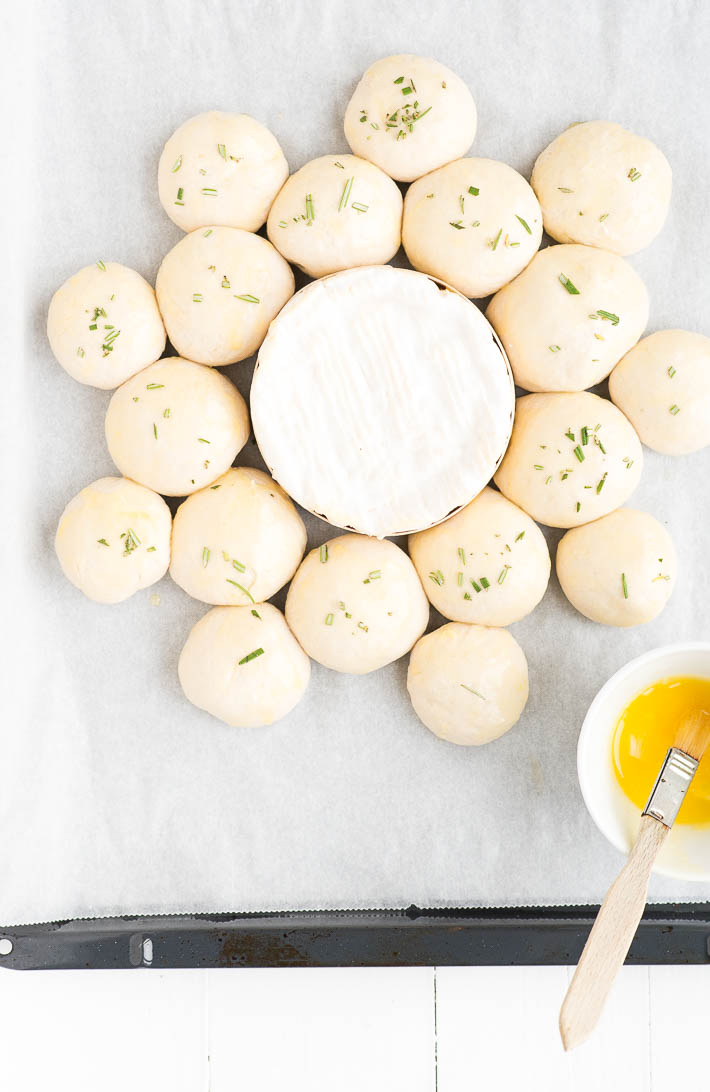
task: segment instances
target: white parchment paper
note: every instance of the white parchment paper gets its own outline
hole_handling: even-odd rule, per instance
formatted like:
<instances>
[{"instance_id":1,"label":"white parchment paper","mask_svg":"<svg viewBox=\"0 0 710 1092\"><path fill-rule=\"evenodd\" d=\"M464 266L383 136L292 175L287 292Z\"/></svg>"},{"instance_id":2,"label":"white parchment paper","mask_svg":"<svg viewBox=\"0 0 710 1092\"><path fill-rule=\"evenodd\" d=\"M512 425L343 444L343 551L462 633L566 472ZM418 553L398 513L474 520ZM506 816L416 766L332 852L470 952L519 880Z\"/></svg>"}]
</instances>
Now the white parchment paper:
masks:
<instances>
[{"instance_id":1,"label":"white parchment paper","mask_svg":"<svg viewBox=\"0 0 710 1092\"><path fill-rule=\"evenodd\" d=\"M46 310L53 290L76 269L98 259L122 261L153 280L162 256L181 236L157 203L156 167L163 142L183 119L211 107L250 113L273 128L293 170L317 154L344 151L343 109L362 71L377 56L406 51L435 55L469 82L480 110L474 154L503 159L528 176L536 153L573 121L610 117L659 142L674 167L673 208L664 232L632 262L650 286L651 329L678 326L710 334L707 261L710 250L710 17L704 3L472 3L407 0L307 3L65 0L22 6L6 39L6 138L3 142L4 344L0 475L5 525L0 540L3 585L2 734L0 745L0 921L6 924L113 913L583 902L600 898L621 860L592 825L575 780L575 745L586 707L602 682L626 660L662 642L710 636L708 515L710 453L672 460L647 452L644 477L631 503L657 515L672 531L681 557L679 583L667 611L651 625L624 632L593 625L567 605L554 579L540 609L512 629L529 657L532 697L519 725L498 742L481 749L458 748L435 740L412 713L405 690L406 660L358 680L315 667L310 691L292 716L268 729L233 731L190 706L180 694L175 665L189 628L205 610L167 579L116 608L91 604L62 578L52 547L54 529L65 502L90 480L114 472L102 435L108 394L75 384L54 362L44 333ZM654 880L653 898L708 898L710 886ZM245 394L253 361L227 369ZM309 518L310 545L329 537L327 526ZM260 465L252 440L239 461Z\"/></svg>"}]
</instances>

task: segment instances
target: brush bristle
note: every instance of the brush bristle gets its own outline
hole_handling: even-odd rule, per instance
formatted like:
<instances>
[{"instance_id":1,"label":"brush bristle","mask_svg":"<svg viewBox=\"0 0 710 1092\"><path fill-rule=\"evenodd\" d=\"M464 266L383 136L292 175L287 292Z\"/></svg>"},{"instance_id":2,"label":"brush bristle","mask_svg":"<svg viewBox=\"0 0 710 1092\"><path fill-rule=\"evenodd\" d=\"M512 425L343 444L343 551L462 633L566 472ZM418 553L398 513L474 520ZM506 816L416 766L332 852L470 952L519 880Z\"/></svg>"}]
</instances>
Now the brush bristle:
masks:
<instances>
[{"instance_id":1,"label":"brush bristle","mask_svg":"<svg viewBox=\"0 0 710 1092\"><path fill-rule=\"evenodd\" d=\"M696 709L681 722L677 731L674 746L699 762L710 745L710 713L703 709Z\"/></svg>"}]
</instances>

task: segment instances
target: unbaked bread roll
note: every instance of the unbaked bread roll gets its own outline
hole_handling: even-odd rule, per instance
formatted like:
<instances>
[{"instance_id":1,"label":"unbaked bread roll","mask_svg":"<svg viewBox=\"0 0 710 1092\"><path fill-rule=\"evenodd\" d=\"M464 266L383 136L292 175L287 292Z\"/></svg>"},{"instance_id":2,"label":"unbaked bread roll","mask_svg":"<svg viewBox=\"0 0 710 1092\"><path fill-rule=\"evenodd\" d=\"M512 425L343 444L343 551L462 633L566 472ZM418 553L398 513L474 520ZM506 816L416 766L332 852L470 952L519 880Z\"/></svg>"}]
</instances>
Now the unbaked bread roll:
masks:
<instances>
[{"instance_id":1,"label":"unbaked bread roll","mask_svg":"<svg viewBox=\"0 0 710 1092\"><path fill-rule=\"evenodd\" d=\"M544 226L548 234L561 243L576 242L603 248L624 255L639 251L650 243L662 229L669 208L672 184L671 166L656 145L615 123L603 120L574 124L549 144L539 156L532 172L531 183L543 208Z\"/></svg>"},{"instance_id":2,"label":"unbaked bread roll","mask_svg":"<svg viewBox=\"0 0 710 1092\"><path fill-rule=\"evenodd\" d=\"M710 338L688 331L673 329L657 332L642 340L616 365L609 378L609 393L613 401L631 421L644 444L655 451L673 455L690 454L710 444Z\"/></svg>"},{"instance_id":3,"label":"unbaked bread roll","mask_svg":"<svg viewBox=\"0 0 710 1092\"><path fill-rule=\"evenodd\" d=\"M592 247L565 245L549 247L537 253L524 271L495 295L487 308L486 316L495 328L506 350L517 385L531 391L581 391L600 382L640 337L648 321L649 305L647 290L640 277L622 257Z\"/></svg>"},{"instance_id":4,"label":"unbaked bread roll","mask_svg":"<svg viewBox=\"0 0 710 1092\"><path fill-rule=\"evenodd\" d=\"M412 651L407 678L407 686L414 710L426 727L443 740L462 745L481 745L500 737L519 720L528 698L528 673L526 657L519 645L507 630L450 622L419 640Z\"/></svg>"},{"instance_id":5,"label":"unbaked bread roll","mask_svg":"<svg viewBox=\"0 0 710 1092\"><path fill-rule=\"evenodd\" d=\"M171 514L166 502L151 490L124 478L104 477L83 488L66 506L60 519L55 538L55 549L65 577L90 599L100 603L118 603L160 580L167 570L170 559Z\"/></svg>"},{"instance_id":6,"label":"unbaked bread roll","mask_svg":"<svg viewBox=\"0 0 710 1092\"><path fill-rule=\"evenodd\" d=\"M187 232L211 225L220 225L257 231L264 223L273 200L288 175L288 164L276 139L266 127L248 115L211 111L188 119L169 138L160 157L158 172L159 197L163 208L174 223Z\"/></svg>"},{"instance_id":7,"label":"unbaked bread roll","mask_svg":"<svg viewBox=\"0 0 710 1092\"><path fill-rule=\"evenodd\" d=\"M429 605L414 567L404 551L390 541L354 534L348 534L334 538L308 554L297 571L290 586L286 603L286 618L290 627L309 656L330 669L353 674L364 674L377 669L403 656L425 630L429 616Z\"/></svg>"},{"instance_id":8,"label":"unbaked bread roll","mask_svg":"<svg viewBox=\"0 0 710 1092\"><path fill-rule=\"evenodd\" d=\"M122 474L165 495L184 496L212 483L229 467L249 437L249 417L244 400L231 381L218 372L178 357L170 357L157 362L122 385L111 397L105 420L105 434L110 455Z\"/></svg>"},{"instance_id":9,"label":"unbaked bread roll","mask_svg":"<svg viewBox=\"0 0 710 1092\"><path fill-rule=\"evenodd\" d=\"M137 272L118 263L100 261L82 269L66 281L53 295L48 311L47 332L52 351L60 364L70 375L81 383L103 389L112 389L160 357L165 347L166 335L153 288Z\"/></svg>"},{"instance_id":10,"label":"unbaked bread roll","mask_svg":"<svg viewBox=\"0 0 710 1092\"><path fill-rule=\"evenodd\" d=\"M170 574L174 581L194 598L213 604L243 605L269 599L292 577L302 558L306 545L306 528L295 507L281 488L263 471L240 466L229 470L211 485L191 495L179 507L174 518Z\"/></svg>"},{"instance_id":11,"label":"unbaked bread roll","mask_svg":"<svg viewBox=\"0 0 710 1092\"><path fill-rule=\"evenodd\" d=\"M539 522L550 526L569 528L590 522L621 506L633 492L641 476L643 454L638 436L624 415L609 401L588 392L527 395L518 399L511 442L494 479L502 493Z\"/></svg>"},{"instance_id":12,"label":"unbaked bread roll","mask_svg":"<svg viewBox=\"0 0 710 1092\"><path fill-rule=\"evenodd\" d=\"M259 727L269 725L288 714L303 697L310 678L310 661L289 630L281 612L269 603L260 603L257 607L221 606L212 609L198 621L191 631L179 659L178 673L183 692L191 703L233 727Z\"/></svg>"},{"instance_id":13,"label":"unbaked bread roll","mask_svg":"<svg viewBox=\"0 0 710 1092\"><path fill-rule=\"evenodd\" d=\"M480 298L497 291L522 271L539 248L542 235L542 214L535 195L525 179L506 164L490 159L467 158L455 161L419 179L408 188L404 204L402 239L407 256L414 268L439 278L469 297Z\"/></svg>"},{"instance_id":14,"label":"unbaked bread roll","mask_svg":"<svg viewBox=\"0 0 710 1092\"><path fill-rule=\"evenodd\" d=\"M677 569L676 551L669 533L654 517L644 512L622 508L584 526L568 531L558 545L556 564L557 573L563 592L575 608L588 618L607 625L625 627L646 623L656 617L666 605L675 584Z\"/></svg>"},{"instance_id":15,"label":"unbaked bread roll","mask_svg":"<svg viewBox=\"0 0 710 1092\"><path fill-rule=\"evenodd\" d=\"M455 621L494 626L505 626L519 620L532 611L544 595L550 575L550 556L544 536L532 519L520 508L493 489L486 487L472 502L445 522L409 537L409 552L431 604L445 617Z\"/></svg>"},{"instance_id":16,"label":"unbaked bread roll","mask_svg":"<svg viewBox=\"0 0 710 1092\"><path fill-rule=\"evenodd\" d=\"M363 75L346 109L344 129L348 143L355 154L371 161L396 180L409 182L465 154L472 144L476 132L477 116L474 100L467 86L456 74L435 60L406 54L387 57L375 62Z\"/></svg>"},{"instance_id":17,"label":"unbaked bread roll","mask_svg":"<svg viewBox=\"0 0 710 1092\"><path fill-rule=\"evenodd\" d=\"M268 217L267 232L269 239L284 257L313 277L320 277L340 270L361 266L384 264L399 250L402 215L402 196L396 183L371 162L353 155L325 155L309 162L288 179L275 200Z\"/></svg>"},{"instance_id":18,"label":"unbaked bread roll","mask_svg":"<svg viewBox=\"0 0 710 1092\"><path fill-rule=\"evenodd\" d=\"M294 276L288 264L267 240L243 230L227 227L209 227L192 232L183 238L164 258L156 278L156 295L171 343L180 355L203 364L219 366L237 362L251 355L259 348L271 321L294 292Z\"/></svg>"}]
</instances>

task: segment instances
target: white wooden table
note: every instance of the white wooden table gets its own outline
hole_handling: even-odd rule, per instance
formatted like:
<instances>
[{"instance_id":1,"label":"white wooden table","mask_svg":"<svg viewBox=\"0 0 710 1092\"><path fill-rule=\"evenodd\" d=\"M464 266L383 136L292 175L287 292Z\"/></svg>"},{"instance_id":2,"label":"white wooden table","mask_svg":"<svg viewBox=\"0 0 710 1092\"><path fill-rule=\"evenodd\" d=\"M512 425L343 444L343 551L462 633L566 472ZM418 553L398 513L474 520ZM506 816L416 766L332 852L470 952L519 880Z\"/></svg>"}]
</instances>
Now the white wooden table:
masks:
<instances>
[{"instance_id":1,"label":"white wooden table","mask_svg":"<svg viewBox=\"0 0 710 1092\"><path fill-rule=\"evenodd\" d=\"M707 1052L710 967L625 967L595 1040L572 1055L564 1055L556 1031L557 1012L571 972L566 968L257 969L176 971L0 972L0 1087L5 1092L303 1092L510 1092L524 1089L533 1092L665 1092L710 1086Z\"/></svg>"}]
</instances>

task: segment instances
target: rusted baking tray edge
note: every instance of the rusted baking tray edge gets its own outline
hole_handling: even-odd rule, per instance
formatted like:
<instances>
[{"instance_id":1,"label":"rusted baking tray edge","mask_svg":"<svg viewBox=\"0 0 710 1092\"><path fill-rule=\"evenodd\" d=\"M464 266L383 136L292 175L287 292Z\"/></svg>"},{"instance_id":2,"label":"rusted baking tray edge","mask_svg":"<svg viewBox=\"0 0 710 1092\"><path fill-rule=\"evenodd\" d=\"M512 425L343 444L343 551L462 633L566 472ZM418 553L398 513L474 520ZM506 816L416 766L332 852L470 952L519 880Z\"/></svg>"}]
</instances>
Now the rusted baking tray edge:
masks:
<instances>
[{"instance_id":1,"label":"rusted baking tray edge","mask_svg":"<svg viewBox=\"0 0 710 1092\"><path fill-rule=\"evenodd\" d=\"M251 914L213 914L82 919L0 929L0 967L16 969L203 968L217 967L505 965L560 965L576 963L598 908L592 906L465 909L422 909L412 906L401 910L318 911ZM635 964L696 964L710 961L710 903L679 903L648 906L626 961Z\"/></svg>"}]
</instances>

